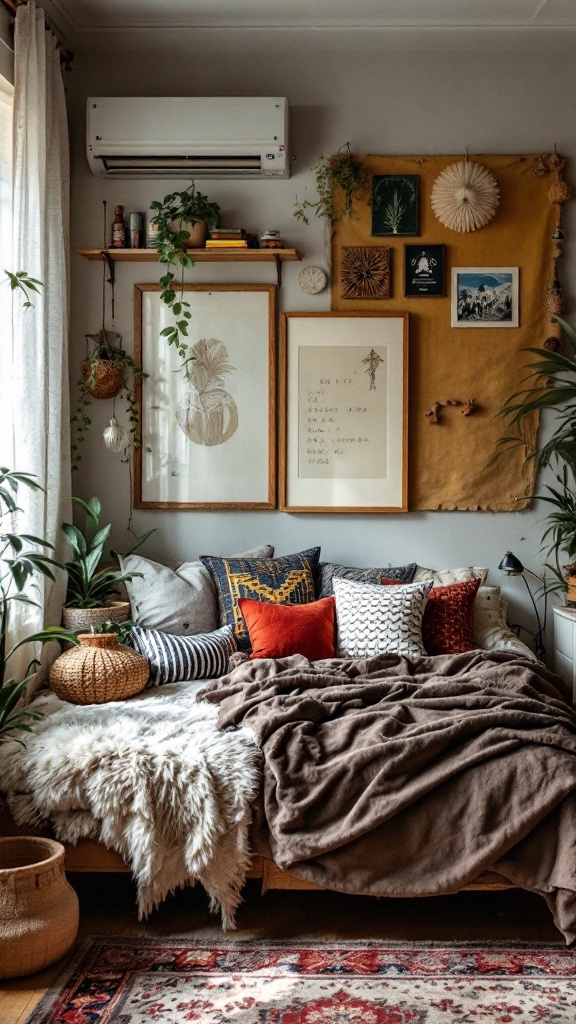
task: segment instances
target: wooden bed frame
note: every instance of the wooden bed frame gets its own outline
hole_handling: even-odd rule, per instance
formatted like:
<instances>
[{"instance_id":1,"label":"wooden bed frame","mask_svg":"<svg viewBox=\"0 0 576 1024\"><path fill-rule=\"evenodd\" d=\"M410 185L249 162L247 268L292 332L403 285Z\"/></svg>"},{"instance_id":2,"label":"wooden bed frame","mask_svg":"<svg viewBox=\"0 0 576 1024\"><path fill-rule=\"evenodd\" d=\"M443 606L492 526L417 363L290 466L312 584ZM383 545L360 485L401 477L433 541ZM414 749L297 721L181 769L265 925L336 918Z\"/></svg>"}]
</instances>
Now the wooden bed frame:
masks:
<instances>
[{"instance_id":1,"label":"wooden bed frame","mask_svg":"<svg viewBox=\"0 0 576 1024\"><path fill-rule=\"evenodd\" d=\"M95 840L80 840L76 846L65 844L65 863L67 872L90 873L129 873L130 870L120 855ZM295 877L277 866L272 860L259 856L255 856L246 878L262 879L262 893L272 890L312 890L323 891L322 887ZM477 880L458 891L491 891L518 888L495 873L485 872ZM7 809L0 812L0 836L40 834L38 829L17 827Z\"/></svg>"}]
</instances>

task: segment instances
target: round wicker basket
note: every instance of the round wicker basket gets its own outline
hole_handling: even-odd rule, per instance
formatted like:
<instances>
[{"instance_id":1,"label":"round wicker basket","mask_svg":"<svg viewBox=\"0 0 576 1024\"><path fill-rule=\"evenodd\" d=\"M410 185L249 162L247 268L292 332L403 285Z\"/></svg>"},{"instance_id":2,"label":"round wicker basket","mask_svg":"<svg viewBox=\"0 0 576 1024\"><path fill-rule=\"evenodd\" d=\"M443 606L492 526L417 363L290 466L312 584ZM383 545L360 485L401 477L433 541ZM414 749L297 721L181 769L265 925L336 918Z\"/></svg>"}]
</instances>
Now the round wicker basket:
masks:
<instances>
[{"instance_id":1,"label":"round wicker basket","mask_svg":"<svg viewBox=\"0 0 576 1024\"><path fill-rule=\"evenodd\" d=\"M38 837L0 837L0 978L13 978L36 972L55 962L72 948L78 930L79 916L78 897L66 879L64 868L64 846L52 840Z\"/></svg>"},{"instance_id":2,"label":"round wicker basket","mask_svg":"<svg viewBox=\"0 0 576 1024\"><path fill-rule=\"evenodd\" d=\"M145 658L127 646L118 644L118 634L104 634L82 633L78 635L79 646L68 650L55 660L50 671L50 686L60 699L79 705L98 704L126 699L140 692L146 685L149 675L149 665Z\"/></svg>"},{"instance_id":3,"label":"round wicker basket","mask_svg":"<svg viewBox=\"0 0 576 1024\"><path fill-rule=\"evenodd\" d=\"M86 390L89 395L98 399L108 399L117 396L121 390L124 382L126 370L124 366L107 360L85 360L82 364L81 373L82 379L85 385L92 379L94 385Z\"/></svg>"},{"instance_id":4,"label":"round wicker basket","mask_svg":"<svg viewBox=\"0 0 576 1024\"><path fill-rule=\"evenodd\" d=\"M92 626L98 627L108 620L118 623L124 622L130 617L130 603L126 601L111 601L105 606L97 608L64 608L62 618L63 627L71 632L88 631Z\"/></svg>"}]
</instances>

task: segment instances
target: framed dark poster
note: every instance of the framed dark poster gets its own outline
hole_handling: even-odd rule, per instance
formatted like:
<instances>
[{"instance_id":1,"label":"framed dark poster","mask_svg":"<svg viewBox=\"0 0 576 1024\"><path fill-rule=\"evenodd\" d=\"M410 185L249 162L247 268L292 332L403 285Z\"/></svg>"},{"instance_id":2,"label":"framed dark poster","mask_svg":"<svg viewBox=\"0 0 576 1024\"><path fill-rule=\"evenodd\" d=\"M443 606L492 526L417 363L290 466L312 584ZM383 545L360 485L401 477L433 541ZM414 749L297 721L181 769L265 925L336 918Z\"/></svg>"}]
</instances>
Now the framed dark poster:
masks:
<instances>
[{"instance_id":1,"label":"framed dark poster","mask_svg":"<svg viewBox=\"0 0 576 1024\"><path fill-rule=\"evenodd\" d=\"M392 175L386 174L372 176L371 204L372 214L371 236L415 236L419 234L418 225L419 216L418 203L418 175Z\"/></svg>"},{"instance_id":2,"label":"framed dark poster","mask_svg":"<svg viewBox=\"0 0 576 1024\"><path fill-rule=\"evenodd\" d=\"M444 277L445 262L444 255L444 245L440 244L408 244L404 246L404 297L429 297L444 296L445 292Z\"/></svg>"}]
</instances>

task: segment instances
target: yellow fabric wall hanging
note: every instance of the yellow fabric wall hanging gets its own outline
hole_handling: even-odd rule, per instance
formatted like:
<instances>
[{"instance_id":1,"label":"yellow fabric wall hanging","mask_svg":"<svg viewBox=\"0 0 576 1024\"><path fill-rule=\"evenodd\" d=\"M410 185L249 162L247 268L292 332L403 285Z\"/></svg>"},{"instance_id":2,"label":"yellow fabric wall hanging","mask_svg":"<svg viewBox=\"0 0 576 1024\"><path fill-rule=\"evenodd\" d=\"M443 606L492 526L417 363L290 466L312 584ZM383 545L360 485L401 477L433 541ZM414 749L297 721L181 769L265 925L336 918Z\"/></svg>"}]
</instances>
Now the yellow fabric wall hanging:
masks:
<instances>
[{"instance_id":1,"label":"yellow fabric wall hanging","mask_svg":"<svg viewBox=\"0 0 576 1024\"><path fill-rule=\"evenodd\" d=\"M333 226L331 304L333 310L409 311L410 317L410 386L409 501L411 510L447 509L513 511L528 507L536 483L534 466L525 466L522 448L491 463L498 439L509 431L500 411L511 394L519 389L530 356L520 350L528 346L540 347L548 336L559 331L543 308L552 271L553 235L558 212L546 195L553 176L538 177L531 173L539 158L535 156L478 155L469 157L491 171L499 184L500 200L494 218L480 230L464 233L449 230L438 221L429 202L433 184L440 172L463 156L412 157L362 156L369 174L417 174L419 178L419 236L371 236L371 206L356 202L353 219L339 221ZM516 328L451 328L451 267L520 267L520 326ZM340 273L342 245L390 246L392 253L392 283L390 299L341 299ZM445 297L405 298L403 277L404 245L421 242L445 244ZM441 424L431 425L425 414L437 402L445 403L449 399L460 399L462 406L441 408ZM468 417L462 414L468 399L476 399L478 410ZM526 424L525 436L536 438L537 418Z\"/></svg>"}]
</instances>

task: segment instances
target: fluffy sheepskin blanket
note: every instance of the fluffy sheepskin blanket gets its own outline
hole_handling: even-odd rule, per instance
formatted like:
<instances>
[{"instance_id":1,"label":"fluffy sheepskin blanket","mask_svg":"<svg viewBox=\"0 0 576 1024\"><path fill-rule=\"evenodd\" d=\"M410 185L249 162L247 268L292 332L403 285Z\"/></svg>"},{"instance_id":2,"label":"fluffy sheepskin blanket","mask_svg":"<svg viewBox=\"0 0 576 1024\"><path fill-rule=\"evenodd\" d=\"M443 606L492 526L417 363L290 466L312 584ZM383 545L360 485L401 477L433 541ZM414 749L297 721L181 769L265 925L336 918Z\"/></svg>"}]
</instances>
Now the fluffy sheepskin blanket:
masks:
<instances>
[{"instance_id":1,"label":"fluffy sheepskin blanket","mask_svg":"<svg viewBox=\"0 0 576 1024\"><path fill-rule=\"evenodd\" d=\"M198 686L173 684L151 694L149 690L128 701L80 707L59 700L53 693L38 697L33 706L44 714L30 734L21 734L25 747L12 738L0 744L0 788L7 793L10 809L18 825L51 826L57 839L72 844L83 838L96 839L118 852L130 865L137 883L139 917L144 918L175 888L199 880L211 897L211 910L221 909L223 928L234 927L234 914L250 860L247 833L259 779L260 753L247 729L221 732L216 727L217 707L194 699Z\"/></svg>"}]
</instances>

